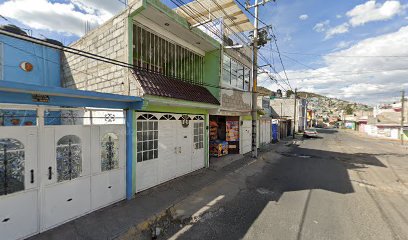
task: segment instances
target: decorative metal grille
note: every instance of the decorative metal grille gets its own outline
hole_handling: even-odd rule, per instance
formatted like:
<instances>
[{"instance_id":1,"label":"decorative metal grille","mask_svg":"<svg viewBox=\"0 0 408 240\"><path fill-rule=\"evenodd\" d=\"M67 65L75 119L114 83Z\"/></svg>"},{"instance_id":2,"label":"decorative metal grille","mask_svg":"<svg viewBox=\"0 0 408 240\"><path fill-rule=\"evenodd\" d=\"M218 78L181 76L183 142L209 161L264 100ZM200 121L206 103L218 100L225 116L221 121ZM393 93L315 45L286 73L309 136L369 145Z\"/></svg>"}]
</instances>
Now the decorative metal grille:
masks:
<instances>
[{"instance_id":1,"label":"decorative metal grille","mask_svg":"<svg viewBox=\"0 0 408 240\"><path fill-rule=\"evenodd\" d=\"M82 169L82 150L81 141L79 137L74 135L68 135L61 138L57 143L56 151L57 171L58 182L67 180L71 180L79 177L81 173Z\"/></svg>"},{"instance_id":2,"label":"decorative metal grille","mask_svg":"<svg viewBox=\"0 0 408 240\"><path fill-rule=\"evenodd\" d=\"M119 139L117 135L113 133L107 133L102 137L101 144L101 170L104 171L108 171L110 170L119 168Z\"/></svg>"},{"instance_id":3,"label":"decorative metal grille","mask_svg":"<svg viewBox=\"0 0 408 240\"><path fill-rule=\"evenodd\" d=\"M5 195L16 192L24 190L24 161L25 157L24 146L21 142L15 139L8 138L0 139L0 195Z\"/></svg>"}]
</instances>

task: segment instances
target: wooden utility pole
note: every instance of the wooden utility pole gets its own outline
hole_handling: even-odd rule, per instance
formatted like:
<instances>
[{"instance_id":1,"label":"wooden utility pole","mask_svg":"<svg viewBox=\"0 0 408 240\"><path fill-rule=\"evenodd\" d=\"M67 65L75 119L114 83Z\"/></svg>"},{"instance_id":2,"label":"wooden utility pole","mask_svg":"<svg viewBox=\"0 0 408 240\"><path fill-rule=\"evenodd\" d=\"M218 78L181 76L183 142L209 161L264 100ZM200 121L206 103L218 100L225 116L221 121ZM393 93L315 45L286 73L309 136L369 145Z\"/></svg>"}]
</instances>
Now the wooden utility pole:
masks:
<instances>
[{"instance_id":1,"label":"wooden utility pole","mask_svg":"<svg viewBox=\"0 0 408 240\"><path fill-rule=\"evenodd\" d=\"M296 114L297 110L296 112L297 108L297 88L295 88L294 97L294 119L293 123L294 121L293 132L293 139L295 139L296 127Z\"/></svg>"},{"instance_id":2,"label":"wooden utility pole","mask_svg":"<svg viewBox=\"0 0 408 240\"><path fill-rule=\"evenodd\" d=\"M401 102L401 131L400 135L401 141L401 145L404 145L404 112L405 96L405 91L403 90L400 92L402 93Z\"/></svg>"}]
</instances>

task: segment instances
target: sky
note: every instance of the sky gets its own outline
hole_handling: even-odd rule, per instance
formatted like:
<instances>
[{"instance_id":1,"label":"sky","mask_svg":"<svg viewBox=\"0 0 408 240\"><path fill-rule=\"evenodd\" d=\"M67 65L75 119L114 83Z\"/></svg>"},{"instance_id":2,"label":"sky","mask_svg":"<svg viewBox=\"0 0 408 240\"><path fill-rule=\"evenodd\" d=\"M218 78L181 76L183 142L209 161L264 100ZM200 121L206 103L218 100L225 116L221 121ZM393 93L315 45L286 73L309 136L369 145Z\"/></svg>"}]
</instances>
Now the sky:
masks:
<instances>
[{"instance_id":1,"label":"sky","mask_svg":"<svg viewBox=\"0 0 408 240\"><path fill-rule=\"evenodd\" d=\"M261 56L259 65L270 63L272 67L264 67L277 81L272 81L267 74L259 74L259 84L273 90L281 89L285 90L298 88L298 90L312 92L338 98L372 105L396 101L400 98L401 90L408 92L408 0L368 1L364 0L331 1L323 0L277 0L265 4L260 9L260 19L267 24L272 24L280 52L280 59L274 40L260 49ZM123 9L125 9L124 0L0 0L0 24L11 23L30 30L33 36L54 38L68 45L84 34L86 22L93 27L98 26ZM287 83L284 68L289 81ZM262 61L265 57L269 62ZM169 0L163 2L169 5ZM251 21L254 19L248 14Z\"/></svg>"}]
</instances>

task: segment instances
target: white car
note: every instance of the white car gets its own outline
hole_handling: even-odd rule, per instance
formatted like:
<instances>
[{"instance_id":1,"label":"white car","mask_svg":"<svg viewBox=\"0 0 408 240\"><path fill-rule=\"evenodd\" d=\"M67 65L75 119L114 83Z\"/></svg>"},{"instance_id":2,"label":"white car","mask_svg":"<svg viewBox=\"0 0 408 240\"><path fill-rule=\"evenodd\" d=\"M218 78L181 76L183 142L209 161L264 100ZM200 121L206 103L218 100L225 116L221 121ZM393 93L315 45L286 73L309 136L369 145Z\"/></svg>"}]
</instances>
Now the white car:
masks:
<instances>
[{"instance_id":1,"label":"white car","mask_svg":"<svg viewBox=\"0 0 408 240\"><path fill-rule=\"evenodd\" d=\"M306 129L303 134L304 137L309 137L307 138L313 137L317 137L318 135L317 131L315 130L317 129L312 128L310 129Z\"/></svg>"}]
</instances>

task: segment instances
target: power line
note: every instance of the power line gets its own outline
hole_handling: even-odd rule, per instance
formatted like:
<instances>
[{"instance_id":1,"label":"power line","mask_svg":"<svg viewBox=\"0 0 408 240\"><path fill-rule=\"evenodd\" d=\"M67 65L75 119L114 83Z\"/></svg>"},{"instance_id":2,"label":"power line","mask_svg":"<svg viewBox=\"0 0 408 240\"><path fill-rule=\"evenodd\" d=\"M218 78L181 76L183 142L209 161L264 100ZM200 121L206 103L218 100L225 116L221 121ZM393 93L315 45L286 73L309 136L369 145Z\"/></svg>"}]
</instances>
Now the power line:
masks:
<instances>
[{"instance_id":1,"label":"power line","mask_svg":"<svg viewBox=\"0 0 408 240\"><path fill-rule=\"evenodd\" d=\"M68 47L56 45L37 38L27 36L18 34L10 33L4 30L0 30L0 34L6 35L37 44L55 49L77 55L97 61L99 61L110 64L129 69L132 71L136 69L144 71L153 72L127 63L105 57ZM215 88L239 91L246 92L248 91L241 90L234 88L228 88L210 84L204 83L199 84L177 78L178 80L189 83L195 85ZM50 59L39 56L28 51L10 44L4 43L6 45L32 55L36 57L53 63L60 64L60 63L50 60ZM88 75L96 77L95 75L82 71L77 69L71 68L72 70ZM157 72L153 73L159 74L164 76L164 74ZM93 56L85 55L86 53ZM104 78L102 77L96 76L98 78ZM110 81L110 80L105 78L105 80ZM74 50L79 52L72 51Z\"/></svg>"},{"instance_id":2,"label":"power line","mask_svg":"<svg viewBox=\"0 0 408 240\"><path fill-rule=\"evenodd\" d=\"M289 52L281 51L282 53L294 55L316 56L326 57L343 58L408 58L408 55L348 55L330 54L330 53L325 55L323 54L304 53L296 52Z\"/></svg>"}]
</instances>

